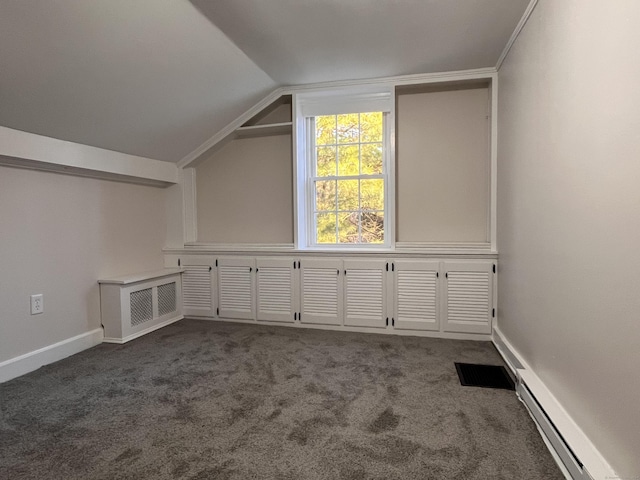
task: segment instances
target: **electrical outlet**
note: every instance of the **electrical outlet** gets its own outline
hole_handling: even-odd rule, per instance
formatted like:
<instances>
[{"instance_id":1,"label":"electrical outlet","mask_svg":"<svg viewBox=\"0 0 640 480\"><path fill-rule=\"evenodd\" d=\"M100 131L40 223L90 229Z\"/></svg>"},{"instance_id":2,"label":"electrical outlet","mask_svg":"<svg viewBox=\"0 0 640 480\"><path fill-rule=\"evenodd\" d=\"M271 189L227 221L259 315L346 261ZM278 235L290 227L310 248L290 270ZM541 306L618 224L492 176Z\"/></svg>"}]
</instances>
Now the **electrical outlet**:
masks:
<instances>
[{"instance_id":1,"label":"electrical outlet","mask_svg":"<svg viewBox=\"0 0 640 480\"><path fill-rule=\"evenodd\" d=\"M37 294L35 295L31 295L31 315L39 314L43 313L44 309L43 294Z\"/></svg>"}]
</instances>

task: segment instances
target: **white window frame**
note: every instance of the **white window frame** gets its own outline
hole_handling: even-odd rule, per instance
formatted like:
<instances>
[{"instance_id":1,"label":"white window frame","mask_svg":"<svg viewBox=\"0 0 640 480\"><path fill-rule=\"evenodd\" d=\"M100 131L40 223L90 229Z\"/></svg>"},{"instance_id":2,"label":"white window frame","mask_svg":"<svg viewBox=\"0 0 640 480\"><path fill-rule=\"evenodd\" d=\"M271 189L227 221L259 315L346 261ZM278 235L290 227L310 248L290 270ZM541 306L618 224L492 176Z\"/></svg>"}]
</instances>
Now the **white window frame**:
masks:
<instances>
[{"instance_id":1,"label":"white window frame","mask_svg":"<svg viewBox=\"0 0 640 480\"><path fill-rule=\"evenodd\" d=\"M294 95L295 126L294 155L294 180L296 188L295 217L295 245L297 249L323 251L370 251L393 250L395 244L395 98L393 86L377 86L376 89L320 90ZM358 175L352 178L384 178L384 242L379 244L356 243L352 244L341 243L329 244L316 242L314 213L315 199L314 181L315 135L314 122L310 120L315 116L351 113L361 113L383 111L383 174L367 176Z\"/></svg>"}]
</instances>

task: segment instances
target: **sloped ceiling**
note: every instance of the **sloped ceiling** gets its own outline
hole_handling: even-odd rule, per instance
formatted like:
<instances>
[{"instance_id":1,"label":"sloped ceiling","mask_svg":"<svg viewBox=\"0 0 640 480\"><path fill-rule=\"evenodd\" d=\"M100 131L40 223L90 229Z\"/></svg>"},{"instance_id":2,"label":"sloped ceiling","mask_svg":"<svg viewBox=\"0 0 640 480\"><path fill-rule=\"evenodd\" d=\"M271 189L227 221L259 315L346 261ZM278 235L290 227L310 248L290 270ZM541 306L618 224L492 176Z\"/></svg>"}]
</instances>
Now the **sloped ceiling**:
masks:
<instances>
[{"instance_id":1,"label":"sloped ceiling","mask_svg":"<svg viewBox=\"0 0 640 480\"><path fill-rule=\"evenodd\" d=\"M145 157L178 162L277 86L417 73L493 67L530 0L64 0L4 0L0 2L0 126Z\"/></svg>"},{"instance_id":2,"label":"sloped ceiling","mask_svg":"<svg viewBox=\"0 0 640 480\"><path fill-rule=\"evenodd\" d=\"M280 84L300 84L347 79L359 79L408 74L439 72L494 67L530 0L250 0L190 0L260 67Z\"/></svg>"},{"instance_id":3,"label":"sloped ceiling","mask_svg":"<svg viewBox=\"0 0 640 480\"><path fill-rule=\"evenodd\" d=\"M275 82L254 63L187 0L1 0L0 5L0 125L33 133L155 159L177 162L276 87Z\"/></svg>"}]
</instances>

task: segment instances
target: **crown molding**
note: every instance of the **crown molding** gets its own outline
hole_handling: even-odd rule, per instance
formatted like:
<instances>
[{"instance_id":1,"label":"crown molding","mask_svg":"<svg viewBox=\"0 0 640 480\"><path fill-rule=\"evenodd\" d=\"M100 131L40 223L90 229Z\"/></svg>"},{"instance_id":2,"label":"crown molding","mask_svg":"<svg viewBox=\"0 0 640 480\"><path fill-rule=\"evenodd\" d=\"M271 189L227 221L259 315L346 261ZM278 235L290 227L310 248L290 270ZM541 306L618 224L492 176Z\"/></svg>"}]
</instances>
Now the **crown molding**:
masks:
<instances>
[{"instance_id":1,"label":"crown molding","mask_svg":"<svg viewBox=\"0 0 640 480\"><path fill-rule=\"evenodd\" d=\"M402 86L420 84L483 79L495 79L498 71L493 67L478 69L397 76L368 79L337 81L279 87L223 128L190 153L181 159L176 165L180 168L192 168L202 161L204 155L221 148L229 141L236 137L236 130L241 127L244 123L284 95L320 90L377 85Z\"/></svg>"},{"instance_id":2,"label":"crown molding","mask_svg":"<svg viewBox=\"0 0 640 480\"><path fill-rule=\"evenodd\" d=\"M220 147L224 145L224 140L231 140L236 130L240 127L247 121L286 93L286 88L280 87L273 91L222 129L215 134L190 153L177 162L177 166L180 168L195 167L202 156L217 145Z\"/></svg>"},{"instance_id":3,"label":"crown molding","mask_svg":"<svg viewBox=\"0 0 640 480\"><path fill-rule=\"evenodd\" d=\"M496 65L495 70L498 71L501 67L504 61L508 55L515 42L523 29L535 8L539 0L531 0L519 22L514 30L499 58Z\"/></svg>"}]
</instances>

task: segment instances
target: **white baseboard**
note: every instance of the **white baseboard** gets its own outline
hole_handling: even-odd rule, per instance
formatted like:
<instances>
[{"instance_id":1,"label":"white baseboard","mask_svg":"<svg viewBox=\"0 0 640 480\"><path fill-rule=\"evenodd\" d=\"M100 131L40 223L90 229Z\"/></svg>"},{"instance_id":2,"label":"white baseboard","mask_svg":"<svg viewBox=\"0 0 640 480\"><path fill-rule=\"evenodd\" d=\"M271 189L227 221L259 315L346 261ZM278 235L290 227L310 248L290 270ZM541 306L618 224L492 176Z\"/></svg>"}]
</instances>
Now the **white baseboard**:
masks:
<instances>
[{"instance_id":1,"label":"white baseboard","mask_svg":"<svg viewBox=\"0 0 640 480\"><path fill-rule=\"evenodd\" d=\"M7 381L38 369L43 366L60 360L102 343L103 337L103 329L99 328L25 354L0 363L0 383Z\"/></svg>"},{"instance_id":2,"label":"white baseboard","mask_svg":"<svg viewBox=\"0 0 640 480\"><path fill-rule=\"evenodd\" d=\"M381 328L369 327L362 327L339 325L328 325L294 322L262 321L247 319L233 319L221 317L186 315L186 319L202 320L218 322L237 323L267 326L278 326L292 328L323 330L338 331L356 333L367 333L371 334L405 336L436 338L458 340L485 341L492 341L491 334L482 334L450 332L410 330L404 330L396 329L390 326Z\"/></svg>"},{"instance_id":3,"label":"white baseboard","mask_svg":"<svg viewBox=\"0 0 640 480\"><path fill-rule=\"evenodd\" d=\"M569 471L572 479L604 480L618 478L613 469L544 383L530 366L502 333L498 327L494 327L492 336L494 344L508 366L516 374L518 386L517 391L521 401L525 404L552 453L557 461L562 461L562 468L566 476Z\"/></svg>"},{"instance_id":4,"label":"white baseboard","mask_svg":"<svg viewBox=\"0 0 640 480\"><path fill-rule=\"evenodd\" d=\"M122 344L140 337L144 335L176 322L183 319L185 317L181 315L180 316L170 319L152 326L148 328L123 338L105 337L103 338L103 342L107 343L111 343Z\"/></svg>"}]
</instances>

